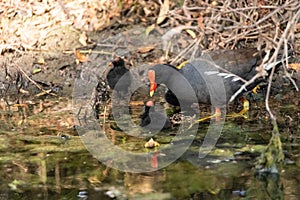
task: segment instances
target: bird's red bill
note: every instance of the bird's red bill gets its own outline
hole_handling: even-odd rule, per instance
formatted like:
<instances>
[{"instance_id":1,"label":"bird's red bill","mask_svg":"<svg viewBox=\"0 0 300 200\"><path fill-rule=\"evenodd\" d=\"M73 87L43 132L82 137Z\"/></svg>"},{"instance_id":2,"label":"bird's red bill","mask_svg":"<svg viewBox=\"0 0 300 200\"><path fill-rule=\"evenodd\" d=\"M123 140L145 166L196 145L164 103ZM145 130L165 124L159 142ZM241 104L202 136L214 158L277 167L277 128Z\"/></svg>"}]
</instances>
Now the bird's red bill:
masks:
<instances>
[{"instance_id":1,"label":"bird's red bill","mask_svg":"<svg viewBox=\"0 0 300 200\"><path fill-rule=\"evenodd\" d=\"M157 84L155 83L150 83L150 96L152 97L157 87Z\"/></svg>"},{"instance_id":2,"label":"bird's red bill","mask_svg":"<svg viewBox=\"0 0 300 200\"><path fill-rule=\"evenodd\" d=\"M155 71L153 70L149 70L148 73L148 77L150 84L150 96L152 97L154 93L154 91L155 91L157 87L157 83L155 81Z\"/></svg>"}]
</instances>

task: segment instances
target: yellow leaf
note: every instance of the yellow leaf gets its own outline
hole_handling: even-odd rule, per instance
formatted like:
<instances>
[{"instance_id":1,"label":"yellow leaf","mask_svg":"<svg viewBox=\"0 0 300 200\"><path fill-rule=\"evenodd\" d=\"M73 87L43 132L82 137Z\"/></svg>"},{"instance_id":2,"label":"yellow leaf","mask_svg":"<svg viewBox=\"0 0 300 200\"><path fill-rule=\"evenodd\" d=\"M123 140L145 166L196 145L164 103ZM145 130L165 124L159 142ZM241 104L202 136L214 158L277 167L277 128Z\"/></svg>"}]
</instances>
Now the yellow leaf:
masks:
<instances>
[{"instance_id":1,"label":"yellow leaf","mask_svg":"<svg viewBox=\"0 0 300 200\"><path fill-rule=\"evenodd\" d=\"M33 69L33 74L36 74L42 71L41 69L35 68L37 69Z\"/></svg>"},{"instance_id":2,"label":"yellow leaf","mask_svg":"<svg viewBox=\"0 0 300 200\"><path fill-rule=\"evenodd\" d=\"M196 35L194 31L187 29L186 31L193 39L196 38Z\"/></svg>"},{"instance_id":3,"label":"yellow leaf","mask_svg":"<svg viewBox=\"0 0 300 200\"><path fill-rule=\"evenodd\" d=\"M260 86L258 85L256 86L254 86L256 87L252 89L252 92L256 94L259 92L256 90L260 89Z\"/></svg>"},{"instance_id":4,"label":"yellow leaf","mask_svg":"<svg viewBox=\"0 0 300 200\"><path fill-rule=\"evenodd\" d=\"M189 62L187 61L182 62L179 66L178 66L175 68L181 69Z\"/></svg>"}]
</instances>

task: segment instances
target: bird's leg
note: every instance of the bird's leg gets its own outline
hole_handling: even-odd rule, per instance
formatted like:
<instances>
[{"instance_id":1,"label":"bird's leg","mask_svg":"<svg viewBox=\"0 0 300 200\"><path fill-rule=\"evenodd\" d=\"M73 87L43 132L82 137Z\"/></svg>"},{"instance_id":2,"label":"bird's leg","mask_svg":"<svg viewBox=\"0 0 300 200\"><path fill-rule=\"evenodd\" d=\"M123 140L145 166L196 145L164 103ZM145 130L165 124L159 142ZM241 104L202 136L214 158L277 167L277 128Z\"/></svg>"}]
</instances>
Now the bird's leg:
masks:
<instances>
[{"instance_id":1,"label":"bird's leg","mask_svg":"<svg viewBox=\"0 0 300 200\"><path fill-rule=\"evenodd\" d=\"M220 107L216 107L215 110L215 114L214 114L216 118L216 121L219 122L220 122L221 118L221 111Z\"/></svg>"},{"instance_id":2,"label":"bird's leg","mask_svg":"<svg viewBox=\"0 0 300 200\"><path fill-rule=\"evenodd\" d=\"M216 122L220 122L221 120L221 111L220 107L216 107L215 110L215 114L205 117L201 118L198 120L196 121L201 122L206 121L206 120L214 118L216 119Z\"/></svg>"}]
</instances>

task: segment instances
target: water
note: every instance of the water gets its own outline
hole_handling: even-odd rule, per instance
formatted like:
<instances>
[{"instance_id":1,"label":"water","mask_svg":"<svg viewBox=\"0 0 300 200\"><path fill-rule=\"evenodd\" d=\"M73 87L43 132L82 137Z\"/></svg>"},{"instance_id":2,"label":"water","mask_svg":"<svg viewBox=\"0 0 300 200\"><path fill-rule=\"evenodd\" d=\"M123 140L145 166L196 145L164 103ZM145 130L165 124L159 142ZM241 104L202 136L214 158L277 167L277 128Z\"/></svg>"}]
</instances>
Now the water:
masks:
<instances>
[{"instance_id":1,"label":"water","mask_svg":"<svg viewBox=\"0 0 300 200\"><path fill-rule=\"evenodd\" d=\"M29 108L23 107L1 112L0 163L1 170L0 193L0 199L53 199L184 199L299 199L300 195L299 186L300 179L299 144L299 121L280 121L283 142L286 155L285 163L279 167L280 175L257 175L254 169L256 158L267 143L271 135L271 126L266 118L261 115L261 109L255 107L249 114L249 119L231 119L225 122L221 135L216 146L210 154L203 159L198 159L199 147L203 142L206 133L209 126L208 122L200 123L196 136L189 149L175 161L166 167L159 169L165 162L165 156L159 149L169 144L178 128L157 134L154 138L162 145L154 149L146 149L142 147L149 138L139 138L127 135L118 130L114 130L114 125L108 120L105 125L108 137L123 149L138 152L146 152L149 156L135 165L143 164L156 171L151 172L137 173L124 172L108 167L114 164L113 160L108 160L104 163L99 162L95 157L88 152L73 127L73 118L70 100L62 99L54 101L49 100ZM138 116L142 109L142 104L133 105L132 115L133 121L138 124L139 120ZM281 112L289 113L298 112L294 106L290 108L283 106ZM255 118L258 114L262 118Z\"/></svg>"}]
</instances>

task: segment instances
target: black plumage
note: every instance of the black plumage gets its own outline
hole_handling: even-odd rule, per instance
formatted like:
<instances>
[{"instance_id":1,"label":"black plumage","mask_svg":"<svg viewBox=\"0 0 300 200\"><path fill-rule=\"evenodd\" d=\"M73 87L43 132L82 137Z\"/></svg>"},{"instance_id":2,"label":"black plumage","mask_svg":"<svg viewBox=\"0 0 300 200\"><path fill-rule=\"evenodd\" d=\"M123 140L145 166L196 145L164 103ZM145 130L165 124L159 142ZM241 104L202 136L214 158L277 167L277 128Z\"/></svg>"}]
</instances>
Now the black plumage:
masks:
<instances>
[{"instance_id":1,"label":"black plumage","mask_svg":"<svg viewBox=\"0 0 300 200\"><path fill-rule=\"evenodd\" d=\"M169 65L158 64L148 70L148 76L151 84L165 84L169 90L166 93L165 97L167 102L173 105L179 105L180 102L186 104L199 103L212 104L218 107L224 105L226 105L231 97L244 83L242 79L246 80L250 80L257 73L256 68L261 62L261 54L255 49L239 49L235 50L220 50L208 53L207 59L196 59L186 64L182 69L178 69ZM247 89L253 88L261 80L257 80L256 82L250 85ZM215 64L226 70L225 72L218 69ZM234 80L237 76L243 78ZM235 76L230 75L231 73L237 75ZM154 73L154 80L151 80L153 76ZM229 76L225 77L227 73Z\"/></svg>"},{"instance_id":2,"label":"black plumage","mask_svg":"<svg viewBox=\"0 0 300 200\"><path fill-rule=\"evenodd\" d=\"M114 90L118 82L122 77L126 78L118 85L118 91L127 91L128 87L130 86L131 80L131 79L128 72L130 71L125 67L125 63L123 59L119 57L118 57L108 65L111 67L112 67L108 72L106 78L109 86L111 90Z\"/></svg>"}]
</instances>

